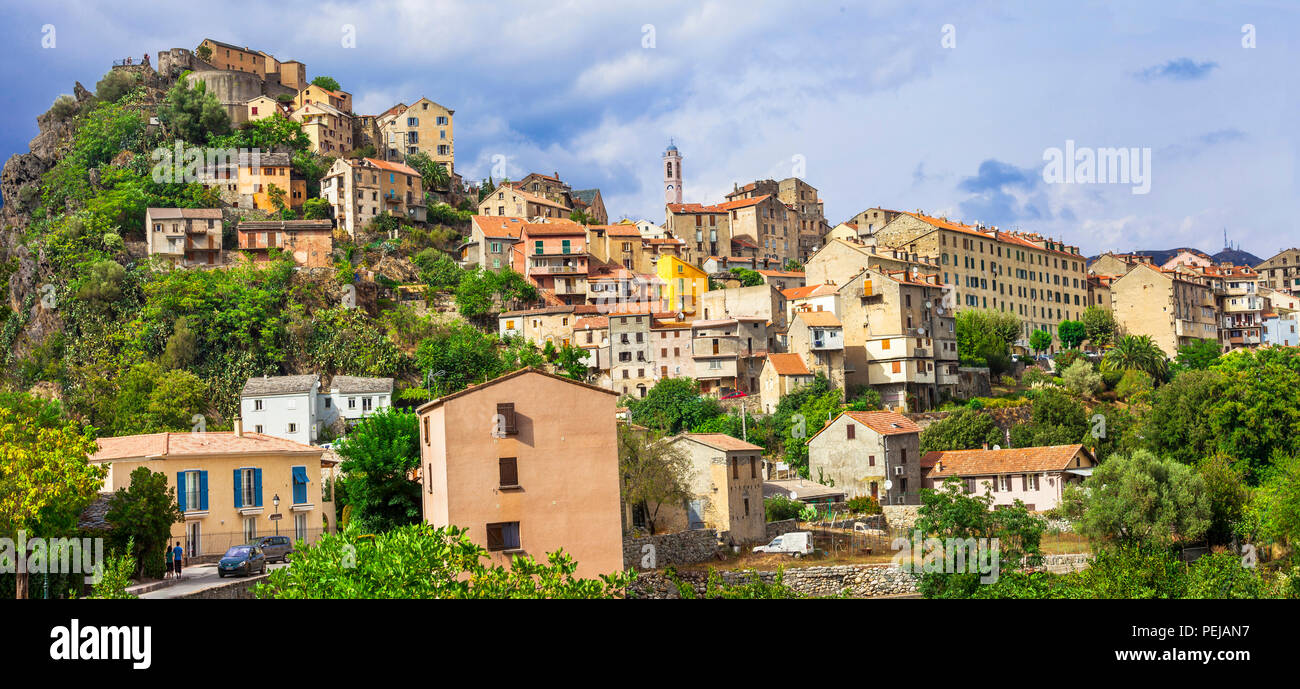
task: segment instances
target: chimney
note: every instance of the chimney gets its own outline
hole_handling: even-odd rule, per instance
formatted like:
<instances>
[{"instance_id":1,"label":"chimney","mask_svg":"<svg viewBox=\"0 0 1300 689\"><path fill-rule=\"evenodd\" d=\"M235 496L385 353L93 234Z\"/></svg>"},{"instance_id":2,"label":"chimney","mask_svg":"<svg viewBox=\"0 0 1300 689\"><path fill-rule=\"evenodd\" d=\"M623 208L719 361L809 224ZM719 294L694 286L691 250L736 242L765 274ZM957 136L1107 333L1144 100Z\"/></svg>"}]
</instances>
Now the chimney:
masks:
<instances>
[{"instance_id":1,"label":"chimney","mask_svg":"<svg viewBox=\"0 0 1300 689\"><path fill-rule=\"evenodd\" d=\"M235 437L244 437L244 433L242 419L243 418L237 417L234 422L233 430Z\"/></svg>"}]
</instances>

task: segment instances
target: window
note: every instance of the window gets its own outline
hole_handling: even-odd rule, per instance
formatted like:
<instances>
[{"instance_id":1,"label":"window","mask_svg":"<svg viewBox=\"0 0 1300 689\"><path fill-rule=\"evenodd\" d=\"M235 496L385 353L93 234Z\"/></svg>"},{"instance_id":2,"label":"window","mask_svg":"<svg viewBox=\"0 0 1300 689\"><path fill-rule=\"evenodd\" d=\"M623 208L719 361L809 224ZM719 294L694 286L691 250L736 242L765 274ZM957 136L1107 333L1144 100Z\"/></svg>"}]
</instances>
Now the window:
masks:
<instances>
[{"instance_id":1,"label":"window","mask_svg":"<svg viewBox=\"0 0 1300 689\"><path fill-rule=\"evenodd\" d=\"M292 478L292 498L293 504L298 505L308 504L308 495L307 488L309 481L306 466L295 466L291 468Z\"/></svg>"},{"instance_id":2,"label":"window","mask_svg":"<svg viewBox=\"0 0 1300 689\"><path fill-rule=\"evenodd\" d=\"M257 424L256 426L255 424L255 432L259 434L263 433L263 427L261 424Z\"/></svg>"},{"instance_id":3,"label":"window","mask_svg":"<svg viewBox=\"0 0 1300 689\"><path fill-rule=\"evenodd\" d=\"M262 507L261 486L261 470L253 468L234 469L234 479L236 508L255 507Z\"/></svg>"},{"instance_id":4,"label":"window","mask_svg":"<svg viewBox=\"0 0 1300 689\"><path fill-rule=\"evenodd\" d=\"M251 516L243 518L243 530L245 542L249 542L256 538L256 517Z\"/></svg>"},{"instance_id":5,"label":"window","mask_svg":"<svg viewBox=\"0 0 1300 689\"><path fill-rule=\"evenodd\" d=\"M733 457L731 459L732 479L739 479L738 459Z\"/></svg>"},{"instance_id":6,"label":"window","mask_svg":"<svg viewBox=\"0 0 1300 689\"><path fill-rule=\"evenodd\" d=\"M1011 491L1011 475L999 477L1000 490L1007 491Z\"/></svg>"},{"instance_id":7,"label":"window","mask_svg":"<svg viewBox=\"0 0 1300 689\"><path fill-rule=\"evenodd\" d=\"M430 424L429 417L425 416L423 419L424 438L426 446L431 444L430 428Z\"/></svg>"},{"instance_id":8,"label":"window","mask_svg":"<svg viewBox=\"0 0 1300 689\"><path fill-rule=\"evenodd\" d=\"M876 460L874 455L869 455L868 460L868 465L872 467L876 466Z\"/></svg>"},{"instance_id":9,"label":"window","mask_svg":"<svg viewBox=\"0 0 1300 689\"><path fill-rule=\"evenodd\" d=\"M516 550L521 549L520 538L520 522L505 522L503 523L490 523L486 525L488 543L487 547L489 551Z\"/></svg>"},{"instance_id":10,"label":"window","mask_svg":"<svg viewBox=\"0 0 1300 689\"><path fill-rule=\"evenodd\" d=\"M363 397L362 400L362 408L363 412L372 410L373 406L373 398L369 397Z\"/></svg>"},{"instance_id":11,"label":"window","mask_svg":"<svg viewBox=\"0 0 1300 689\"><path fill-rule=\"evenodd\" d=\"M756 457L751 456L749 459L749 463L751 472L751 478L757 478L757 461Z\"/></svg>"},{"instance_id":12,"label":"window","mask_svg":"<svg viewBox=\"0 0 1300 689\"><path fill-rule=\"evenodd\" d=\"M499 458L499 485L502 487L515 487L519 485L517 467L517 458L512 457L508 458Z\"/></svg>"},{"instance_id":13,"label":"window","mask_svg":"<svg viewBox=\"0 0 1300 689\"><path fill-rule=\"evenodd\" d=\"M307 536L307 513L300 512L294 515L294 520L295 540L306 540Z\"/></svg>"},{"instance_id":14,"label":"window","mask_svg":"<svg viewBox=\"0 0 1300 689\"><path fill-rule=\"evenodd\" d=\"M254 411L259 411L263 410L263 400L258 399L254 401Z\"/></svg>"},{"instance_id":15,"label":"window","mask_svg":"<svg viewBox=\"0 0 1300 689\"><path fill-rule=\"evenodd\" d=\"M856 428L855 424L850 423L846 425L846 439L850 440L855 439Z\"/></svg>"},{"instance_id":16,"label":"window","mask_svg":"<svg viewBox=\"0 0 1300 689\"><path fill-rule=\"evenodd\" d=\"M292 434L297 432L297 424L291 422L287 424L287 432Z\"/></svg>"},{"instance_id":17,"label":"window","mask_svg":"<svg viewBox=\"0 0 1300 689\"><path fill-rule=\"evenodd\" d=\"M356 397L349 397L347 407L349 409L356 409Z\"/></svg>"},{"instance_id":18,"label":"window","mask_svg":"<svg viewBox=\"0 0 1300 689\"><path fill-rule=\"evenodd\" d=\"M498 418L499 428L504 435L512 435L517 433L515 412L513 403L498 403L496 406L496 413Z\"/></svg>"}]
</instances>

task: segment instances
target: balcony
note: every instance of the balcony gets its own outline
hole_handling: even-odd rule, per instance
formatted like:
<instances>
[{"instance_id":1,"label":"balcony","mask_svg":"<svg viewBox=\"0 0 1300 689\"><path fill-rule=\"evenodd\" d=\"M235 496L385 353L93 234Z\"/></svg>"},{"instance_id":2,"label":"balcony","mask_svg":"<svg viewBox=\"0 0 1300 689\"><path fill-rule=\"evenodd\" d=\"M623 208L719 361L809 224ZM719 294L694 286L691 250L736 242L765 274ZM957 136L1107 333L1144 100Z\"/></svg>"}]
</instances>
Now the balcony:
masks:
<instances>
[{"instance_id":1,"label":"balcony","mask_svg":"<svg viewBox=\"0 0 1300 689\"><path fill-rule=\"evenodd\" d=\"M536 265L529 268L530 273L535 274L586 274L587 270L585 266L563 265Z\"/></svg>"}]
</instances>

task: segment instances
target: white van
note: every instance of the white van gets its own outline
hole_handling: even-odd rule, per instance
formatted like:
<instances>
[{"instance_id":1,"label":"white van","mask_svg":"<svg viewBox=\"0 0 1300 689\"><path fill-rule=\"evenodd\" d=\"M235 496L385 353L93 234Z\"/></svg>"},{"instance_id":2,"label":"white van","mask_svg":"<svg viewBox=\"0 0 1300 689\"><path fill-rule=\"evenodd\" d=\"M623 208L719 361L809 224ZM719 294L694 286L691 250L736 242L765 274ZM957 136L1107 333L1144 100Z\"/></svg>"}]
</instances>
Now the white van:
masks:
<instances>
[{"instance_id":1,"label":"white van","mask_svg":"<svg viewBox=\"0 0 1300 689\"><path fill-rule=\"evenodd\" d=\"M784 553L799 557L813 553L813 541L811 532L792 532L776 537L768 544L755 547L753 553Z\"/></svg>"}]
</instances>

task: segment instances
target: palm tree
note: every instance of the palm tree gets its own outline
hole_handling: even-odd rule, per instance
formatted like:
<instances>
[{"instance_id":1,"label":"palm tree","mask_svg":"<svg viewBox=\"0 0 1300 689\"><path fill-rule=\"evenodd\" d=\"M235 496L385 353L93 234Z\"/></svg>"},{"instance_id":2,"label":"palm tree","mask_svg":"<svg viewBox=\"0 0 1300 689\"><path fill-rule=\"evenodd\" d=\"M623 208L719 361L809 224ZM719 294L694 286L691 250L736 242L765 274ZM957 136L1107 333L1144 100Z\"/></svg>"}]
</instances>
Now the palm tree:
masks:
<instances>
[{"instance_id":1,"label":"palm tree","mask_svg":"<svg viewBox=\"0 0 1300 689\"><path fill-rule=\"evenodd\" d=\"M1169 363L1166 355L1148 335L1125 335L1118 340L1113 348L1106 352L1100 368L1106 372L1137 370L1145 372L1158 381L1164 380L1167 374Z\"/></svg>"}]
</instances>

